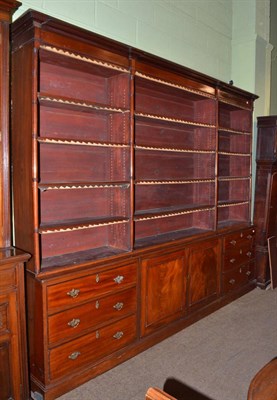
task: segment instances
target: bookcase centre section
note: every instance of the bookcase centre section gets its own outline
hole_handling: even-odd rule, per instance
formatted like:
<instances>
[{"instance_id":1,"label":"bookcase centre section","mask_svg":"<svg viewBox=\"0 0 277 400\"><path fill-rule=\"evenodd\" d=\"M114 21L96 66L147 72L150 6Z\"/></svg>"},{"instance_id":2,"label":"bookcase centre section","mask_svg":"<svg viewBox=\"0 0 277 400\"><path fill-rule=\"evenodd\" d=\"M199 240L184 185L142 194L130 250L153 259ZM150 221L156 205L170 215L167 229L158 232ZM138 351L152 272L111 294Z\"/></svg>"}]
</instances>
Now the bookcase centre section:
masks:
<instances>
[{"instance_id":1,"label":"bookcase centre section","mask_svg":"<svg viewBox=\"0 0 277 400\"><path fill-rule=\"evenodd\" d=\"M63 264L62 257L64 253L68 254L67 260L74 262L76 257L85 259L99 254L126 250L130 250L130 75L128 70L111 64L46 46L39 49L39 88L38 97L40 125L38 135L39 179L40 222L39 231L40 236L42 265L48 266Z\"/></svg>"},{"instance_id":2,"label":"bookcase centre section","mask_svg":"<svg viewBox=\"0 0 277 400\"><path fill-rule=\"evenodd\" d=\"M214 229L215 219L215 194L216 102L214 96L173 82L137 73L135 80L135 225L135 242L137 246L150 242L163 242L181 235L186 236L194 232Z\"/></svg>"}]
</instances>

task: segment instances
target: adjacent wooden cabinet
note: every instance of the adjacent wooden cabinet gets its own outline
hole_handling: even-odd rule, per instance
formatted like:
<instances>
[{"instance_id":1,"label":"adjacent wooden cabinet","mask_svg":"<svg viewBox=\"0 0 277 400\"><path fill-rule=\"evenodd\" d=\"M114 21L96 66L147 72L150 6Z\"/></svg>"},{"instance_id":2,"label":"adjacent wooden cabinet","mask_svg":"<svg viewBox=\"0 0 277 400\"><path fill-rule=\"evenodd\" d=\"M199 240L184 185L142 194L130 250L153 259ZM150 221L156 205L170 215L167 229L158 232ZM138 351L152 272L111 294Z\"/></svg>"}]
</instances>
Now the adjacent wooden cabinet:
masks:
<instances>
[{"instance_id":1,"label":"adjacent wooden cabinet","mask_svg":"<svg viewBox=\"0 0 277 400\"><path fill-rule=\"evenodd\" d=\"M257 148L256 161L257 165L255 193L254 216L254 222L257 228L256 252L257 266L257 284L264 289L270 282L270 276L267 239L272 236L277 236L277 159L277 116L267 116L265 117L258 117L258 129Z\"/></svg>"},{"instance_id":2,"label":"adjacent wooden cabinet","mask_svg":"<svg viewBox=\"0 0 277 400\"><path fill-rule=\"evenodd\" d=\"M14 22L12 30L12 143L15 245L33 254L27 266L29 341L32 398L52 399L138 353L255 286L254 258L245 254L253 250L254 236L250 213L252 125L253 103L256 96L199 73L36 12L30 11ZM238 261L232 266L245 270L245 280L226 276L231 270L224 265L229 253L227 242L231 236L246 237L251 234L251 240L241 241L237 253ZM237 279L236 284L227 289L225 280Z\"/></svg>"},{"instance_id":3,"label":"adjacent wooden cabinet","mask_svg":"<svg viewBox=\"0 0 277 400\"><path fill-rule=\"evenodd\" d=\"M23 399L27 400L29 398L28 387L27 355L26 338L25 298L24 279L24 262L28 259L27 255L14 249L0 249L0 367L0 400L17 399L15 400Z\"/></svg>"}]
</instances>

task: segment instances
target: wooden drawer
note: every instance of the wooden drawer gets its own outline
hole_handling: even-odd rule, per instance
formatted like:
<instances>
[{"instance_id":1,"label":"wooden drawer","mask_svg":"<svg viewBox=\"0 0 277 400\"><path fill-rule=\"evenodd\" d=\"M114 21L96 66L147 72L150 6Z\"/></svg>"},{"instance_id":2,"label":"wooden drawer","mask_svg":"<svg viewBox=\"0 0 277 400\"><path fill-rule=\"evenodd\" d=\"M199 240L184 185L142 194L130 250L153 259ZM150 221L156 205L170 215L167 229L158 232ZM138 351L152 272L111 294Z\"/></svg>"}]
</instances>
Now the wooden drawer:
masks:
<instances>
[{"instance_id":1,"label":"wooden drawer","mask_svg":"<svg viewBox=\"0 0 277 400\"><path fill-rule=\"evenodd\" d=\"M225 252L231 249L235 249L248 245L250 249L251 248L252 248L254 244L255 234L255 229L251 228L248 229L244 230L243 230L227 235L224 239L224 252Z\"/></svg>"},{"instance_id":2,"label":"wooden drawer","mask_svg":"<svg viewBox=\"0 0 277 400\"><path fill-rule=\"evenodd\" d=\"M242 286L246 284L254 278L254 263L250 263L243 266L237 268L224 274L223 275L223 292L226 293Z\"/></svg>"},{"instance_id":3,"label":"wooden drawer","mask_svg":"<svg viewBox=\"0 0 277 400\"><path fill-rule=\"evenodd\" d=\"M95 362L108 355L122 348L136 339L136 316L132 315L115 323L95 331L54 349L50 351L50 373L51 379L56 379L71 373L76 373L76 369L78 369Z\"/></svg>"},{"instance_id":4,"label":"wooden drawer","mask_svg":"<svg viewBox=\"0 0 277 400\"><path fill-rule=\"evenodd\" d=\"M65 340L73 337L88 329L95 327L100 324L107 323L132 313L135 313L136 309L136 287L123 291L121 291L106 297L99 298L85 304L54 315L50 316L48 320L49 344L53 343L60 340Z\"/></svg>"},{"instance_id":5,"label":"wooden drawer","mask_svg":"<svg viewBox=\"0 0 277 400\"><path fill-rule=\"evenodd\" d=\"M124 266L85 276L81 278L71 280L54 285L48 286L47 290L48 304L48 312L51 314L60 310L71 307L94 298L108 293L115 290L120 290L129 285L135 284L137 279L137 267L135 262Z\"/></svg>"},{"instance_id":6,"label":"wooden drawer","mask_svg":"<svg viewBox=\"0 0 277 400\"><path fill-rule=\"evenodd\" d=\"M254 252L252 248L249 243L245 243L244 241L240 241L234 248L228 248L224 256L224 259L223 270L226 271L233 269L241 265L249 262L250 260L254 258Z\"/></svg>"}]
</instances>

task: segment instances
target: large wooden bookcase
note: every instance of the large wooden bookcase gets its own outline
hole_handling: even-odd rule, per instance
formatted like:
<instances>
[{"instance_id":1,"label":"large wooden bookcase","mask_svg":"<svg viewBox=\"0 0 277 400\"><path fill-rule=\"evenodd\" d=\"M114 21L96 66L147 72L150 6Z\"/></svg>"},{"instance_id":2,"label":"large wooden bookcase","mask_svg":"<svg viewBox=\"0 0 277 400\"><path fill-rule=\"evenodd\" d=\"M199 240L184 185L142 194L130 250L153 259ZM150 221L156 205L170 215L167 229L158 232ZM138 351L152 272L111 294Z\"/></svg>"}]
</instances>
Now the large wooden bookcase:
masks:
<instances>
[{"instance_id":1,"label":"large wooden bookcase","mask_svg":"<svg viewBox=\"0 0 277 400\"><path fill-rule=\"evenodd\" d=\"M12 100L12 146L14 197L15 245L31 253L27 275L30 364L32 397L52 399L147 348L249 290L255 286L254 247L255 230L250 219L252 117L253 105L256 96L204 75L33 11L29 11L12 25Z\"/></svg>"}]
</instances>

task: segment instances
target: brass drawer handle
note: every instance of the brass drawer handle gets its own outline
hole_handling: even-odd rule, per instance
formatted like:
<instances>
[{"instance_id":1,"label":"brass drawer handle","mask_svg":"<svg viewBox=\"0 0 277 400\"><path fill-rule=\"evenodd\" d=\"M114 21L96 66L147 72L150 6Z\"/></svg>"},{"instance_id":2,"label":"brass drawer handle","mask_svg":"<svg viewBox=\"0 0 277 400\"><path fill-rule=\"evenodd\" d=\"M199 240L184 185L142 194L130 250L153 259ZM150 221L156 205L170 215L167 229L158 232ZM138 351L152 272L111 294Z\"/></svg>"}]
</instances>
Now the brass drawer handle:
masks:
<instances>
[{"instance_id":1,"label":"brass drawer handle","mask_svg":"<svg viewBox=\"0 0 277 400\"><path fill-rule=\"evenodd\" d=\"M75 298L79 295L80 291L79 289L74 289L74 288L68 292L67 291L67 295L71 297L71 298Z\"/></svg>"},{"instance_id":2,"label":"brass drawer handle","mask_svg":"<svg viewBox=\"0 0 277 400\"><path fill-rule=\"evenodd\" d=\"M247 252L246 255L250 258L252 254L251 252Z\"/></svg>"},{"instance_id":3,"label":"brass drawer handle","mask_svg":"<svg viewBox=\"0 0 277 400\"><path fill-rule=\"evenodd\" d=\"M233 244L231 245L235 246L237 242L235 241L237 240L233 240L229 242L231 243L229 244Z\"/></svg>"},{"instance_id":4,"label":"brass drawer handle","mask_svg":"<svg viewBox=\"0 0 277 400\"><path fill-rule=\"evenodd\" d=\"M113 335L113 339L114 338L118 340L122 338L124 334L122 331L118 331L117 333Z\"/></svg>"},{"instance_id":5,"label":"brass drawer handle","mask_svg":"<svg viewBox=\"0 0 277 400\"><path fill-rule=\"evenodd\" d=\"M79 351L78 351L71 353L68 357L69 359L74 360L78 358L81 354Z\"/></svg>"},{"instance_id":6,"label":"brass drawer handle","mask_svg":"<svg viewBox=\"0 0 277 400\"><path fill-rule=\"evenodd\" d=\"M231 258L233 259L230 259L230 263L233 263L231 264L235 263L236 259L235 258Z\"/></svg>"},{"instance_id":7,"label":"brass drawer handle","mask_svg":"<svg viewBox=\"0 0 277 400\"><path fill-rule=\"evenodd\" d=\"M80 323L80 319L76 318L77 319L73 318L72 320L68 322L68 326L73 327L71 328L76 328Z\"/></svg>"},{"instance_id":8,"label":"brass drawer handle","mask_svg":"<svg viewBox=\"0 0 277 400\"><path fill-rule=\"evenodd\" d=\"M251 271L248 270L246 273L247 276L250 276L251 275Z\"/></svg>"},{"instance_id":9,"label":"brass drawer handle","mask_svg":"<svg viewBox=\"0 0 277 400\"><path fill-rule=\"evenodd\" d=\"M230 279L229 283L232 285L236 284L235 283L235 279Z\"/></svg>"},{"instance_id":10,"label":"brass drawer handle","mask_svg":"<svg viewBox=\"0 0 277 400\"><path fill-rule=\"evenodd\" d=\"M124 303L122 302L118 302L112 307L115 309L119 311L122 310L122 309L124 305Z\"/></svg>"},{"instance_id":11,"label":"brass drawer handle","mask_svg":"<svg viewBox=\"0 0 277 400\"><path fill-rule=\"evenodd\" d=\"M240 236L241 238L245 236L244 235L241 231Z\"/></svg>"},{"instance_id":12,"label":"brass drawer handle","mask_svg":"<svg viewBox=\"0 0 277 400\"><path fill-rule=\"evenodd\" d=\"M247 238L247 239L251 240L253 236L252 235L248 235Z\"/></svg>"},{"instance_id":13,"label":"brass drawer handle","mask_svg":"<svg viewBox=\"0 0 277 400\"><path fill-rule=\"evenodd\" d=\"M118 276L114 278L114 280L117 284L121 284L123 282L124 278L124 276L118 275Z\"/></svg>"}]
</instances>

